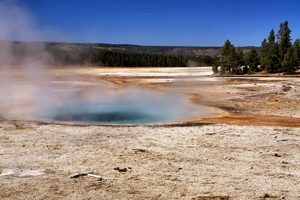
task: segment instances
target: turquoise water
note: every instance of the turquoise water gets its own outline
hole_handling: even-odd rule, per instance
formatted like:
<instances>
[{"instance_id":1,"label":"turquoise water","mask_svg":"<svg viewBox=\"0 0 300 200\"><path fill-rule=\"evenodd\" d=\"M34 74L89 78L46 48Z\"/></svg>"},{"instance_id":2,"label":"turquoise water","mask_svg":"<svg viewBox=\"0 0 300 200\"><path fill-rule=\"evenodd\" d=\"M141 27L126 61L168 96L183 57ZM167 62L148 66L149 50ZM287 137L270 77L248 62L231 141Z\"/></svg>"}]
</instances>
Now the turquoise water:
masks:
<instances>
[{"instance_id":1,"label":"turquoise water","mask_svg":"<svg viewBox=\"0 0 300 200\"><path fill-rule=\"evenodd\" d=\"M179 103L179 101L171 101L167 102L159 100L151 99L145 100L144 98L143 101L119 102L102 103L89 101L83 101L52 107L46 111L42 112L44 115L39 117L47 120L56 121L77 122L107 124L140 124L159 123L180 120L201 115L205 111L206 107L194 106L187 104Z\"/></svg>"},{"instance_id":2,"label":"turquoise water","mask_svg":"<svg viewBox=\"0 0 300 200\"><path fill-rule=\"evenodd\" d=\"M167 118L161 118L157 116L152 116L145 113L133 111L122 111L124 112L116 111L110 111L112 112L107 111L101 112L102 111L97 112L93 111L92 112L72 113L60 113L53 116L53 120L58 121L69 121L78 122L99 123L109 123L130 124L138 124L153 123L163 121Z\"/></svg>"},{"instance_id":3,"label":"turquoise water","mask_svg":"<svg viewBox=\"0 0 300 200\"><path fill-rule=\"evenodd\" d=\"M107 91L96 90L88 95L85 93L71 96L63 100L56 100L41 109L38 109L38 119L57 121L108 124L139 124L160 123L176 121L194 117L206 115L212 112L210 108L204 106L192 105L190 104L187 96L179 93L166 93L150 90L135 88L126 88L121 90L105 90Z\"/></svg>"}]
</instances>

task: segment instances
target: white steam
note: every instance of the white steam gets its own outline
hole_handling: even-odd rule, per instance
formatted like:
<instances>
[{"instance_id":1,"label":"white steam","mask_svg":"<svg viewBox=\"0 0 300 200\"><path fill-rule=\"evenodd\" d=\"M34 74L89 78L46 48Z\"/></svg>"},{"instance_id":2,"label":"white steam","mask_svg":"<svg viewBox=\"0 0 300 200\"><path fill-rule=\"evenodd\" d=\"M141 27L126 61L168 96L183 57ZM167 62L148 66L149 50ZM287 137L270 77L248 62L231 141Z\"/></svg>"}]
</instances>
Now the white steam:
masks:
<instances>
[{"instance_id":1,"label":"white steam","mask_svg":"<svg viewBox=\"0 0 300 200\"><path fill-rule=\"evenodd\" d=\"M70 38L70 36L65 35L53 30L46 27L48 26L40 27L37 25L37 21L33 15L24 8L17 4L15 0L2 0L0 3L0 40L21 41L62 41L67 42Z\"/></svg>"},{"instance_id":2,"label":"white steam","mask_svg":"<svg viewBox=\"0 0 300 200\"><path fill-rule=\"evenodd\" d=\"M50 95L51 97L52 89L49 83L50 76L49 78L45 72L46 65L52 58L44 49L44 45L41 43L26 43L12 42L15 41L42 41L47 39L46 31L42 31L37 28L34 17L24 9L15 3L15 1L4 1L6 0L0 2L0 95L0 116L8 118L31 118L41 104Z\"/></svg>"},{"instance_id":3,"label":"white steam","mask_svg":"<svg viewBox=\"0 0 300 200\"><path fill-rule=\"evenodd\" d=\"M3 1L5 2L0 2L0 39L11 40L20 40L25 41L32 40L41 39L39 34L34 30L36 30L34 26L35 22L34 18L28 13L24 11L21 7L12 3L10 3L14 1Z\"/></svg>"},{"instance_id":4,"label":"white steam","mask_svg":"<svg viewBox=\"0 0 300 200\"><path fill-rule=\"evenodd\" d=\"M9 40L18 41L40 41L46 39L48 31L41 31L36 28L34 17L20 7L5 1L6 3L0 2L0 118L24 120L52 120L106 122L128 122L141 123L162 121L175 120L190 116L195 116L202 112L203 114L205 108L201 108L189 105L185 96L178 94L171 94L152 91L147 90L136 87L124 87L117 89L105 84L97 82L95 86L78 86L74 85L74 79L56 74L47 68L47 64L53 58L44 50L44 46L40 43L23 43L20 45L14 42L8 42Z\"/></svg>"}]
</instances>

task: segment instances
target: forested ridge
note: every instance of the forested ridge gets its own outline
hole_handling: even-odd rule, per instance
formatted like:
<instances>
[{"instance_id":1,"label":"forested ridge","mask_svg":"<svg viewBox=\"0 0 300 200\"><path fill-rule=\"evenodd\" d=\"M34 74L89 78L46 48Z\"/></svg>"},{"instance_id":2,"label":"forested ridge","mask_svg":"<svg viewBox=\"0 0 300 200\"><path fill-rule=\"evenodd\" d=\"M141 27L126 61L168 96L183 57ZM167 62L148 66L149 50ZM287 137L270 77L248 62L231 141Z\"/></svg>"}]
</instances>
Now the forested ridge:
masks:
<instances>
[{"instance_id":1,"label":"forested ridge","mask_svg":"<svg viewBox=\"0 0 300 200\"><path fill-rule=\"evenodd\" d=\"M0 64L5 64L16 65L26 62L36 60L46 62L47 65L58 66L72 66L76 65L126 67L177 67L200 66L213 66L213 71L222 75L228 75L251 74L262 71L270 73L275 73L294 74L299 70L300 62L300 39L296 39L292 44L291 31L287 21L280 24L277 34L272 28L268 37L263 39L260 47L236 47L227 39L222 47L187 47L165 46L153 46L100 44L61 43L45 42L30 42L8 41L0 41Z\"/></svg>"},{"instance_id":2,"label":"forested ridge","mask_svg":"<svg viewBox=\"0 0 300 200\"><path fill-rule=\"evenodd\" d=\"M220 47L176 47L154 46L124 45L102 44L87 44L65 43L52 43L8 41L0 41L0 64L11 64L16 65L21 63L25 60L29 58L32 60L39 60L43 58L47 65L70 66L78 65L109 66L117 67L121 66L128 67L168 67L207 66L211 66L216 61ZM11 59L6 59L8 57Z\"/></svg>"},{"instance_id":3,"label":"forested ridge","mask_svg":"<svg viewBox=\"0 0 300 200\"><path fill-rule=\"evenodd\" d=\"M300 38L296 39L292 44L291 32L292 32L288 26L288 20L280 24L279 29L276 35L274 29L271 29L268 38L263 39L259 53L253 46L246 56L241 47L236 47L227 39L221 49L221 54L219 59L217 59L213 65L213 69L214 73L219 73L223 75L228 74L236 75L241 74L250 74L262 71L265 71L269 73L276 73L280 72L284 74L295 74L300 68Z\"/></svg>"},{"instance_id":4,"label":"forested ridge","mask_svg":"<svg viewBox=\"0 0 300 200\"><path fill-rule=\"evenodd\" d=\"M51 49L50 51L54 58L52 65L87 65L110 66L139 66L143 67L148 66L186 66L186 59L182 56L160 55L143 54L127 53L116 52L101 50L71 50L73 51L59 50Z\"/></svg>"}]
</instances>

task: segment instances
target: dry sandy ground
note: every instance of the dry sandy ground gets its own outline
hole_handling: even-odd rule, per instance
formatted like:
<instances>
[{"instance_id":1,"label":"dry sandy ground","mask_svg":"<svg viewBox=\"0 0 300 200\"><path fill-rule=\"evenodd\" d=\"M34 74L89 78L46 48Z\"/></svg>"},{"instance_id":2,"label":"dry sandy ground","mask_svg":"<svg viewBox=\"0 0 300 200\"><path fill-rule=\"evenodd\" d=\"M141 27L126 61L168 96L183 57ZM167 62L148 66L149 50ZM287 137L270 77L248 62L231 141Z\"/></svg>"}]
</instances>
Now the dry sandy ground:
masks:
<instances>
[{"instance_id":1,"label":"dry sandy ground","mask_svg":"<svg viewBox=\"0 0 300 200\"><path fill-rule=\"evenodd\" d=\"M300 78L264 77L211 77L211 68L183 68L115 69L111 68L69 69L51 69L52 81L62 84L71 84L77 87L89 87L104 81L119 89L130 84L136 84L148 89L185 94L191 104L207 105L216 109L215 116L201 116L167 124L131 125L90 125L17 120L9 120L3 112L0 124L0 199L199 199L300 199L300 103ZM102 181L90 176L81 176L77 178L69 178L69 176L81 172L88 172L103 177ZM9 72L11 80L23 76L21 71L9 71L1 74L7 77ZM31 87L28 83L25 88Z\"/></svg>"}]
</instances>

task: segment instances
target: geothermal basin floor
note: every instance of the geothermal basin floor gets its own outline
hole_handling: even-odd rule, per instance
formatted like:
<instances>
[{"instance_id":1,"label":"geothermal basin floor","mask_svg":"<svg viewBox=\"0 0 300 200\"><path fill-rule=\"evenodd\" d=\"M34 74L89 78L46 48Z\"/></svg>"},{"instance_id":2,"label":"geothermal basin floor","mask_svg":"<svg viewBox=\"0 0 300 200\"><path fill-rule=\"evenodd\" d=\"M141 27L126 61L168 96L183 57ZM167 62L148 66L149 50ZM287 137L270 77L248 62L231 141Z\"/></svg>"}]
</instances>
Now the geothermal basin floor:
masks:
<instances>
[{"instance_id":1,"label":"geothermal basin floor","mask_svg":"<svg viewBox=\"0 0 300 200\"><path fill-rule=\"evenodd\" d=\"M64 83L86 90L104 82L118 89L132 85L148 89L185 94L191 104L208 106L216 110L216 115L209 117L198 117L167 124L129 125L94 125L33 120L8 119L1 112L0 131L0 199L180 199L300 199L300 171L299 78L257 77L213 77L209 75L211 68L181 68L135 69L83 68L71 69L57 68L49 70L50 80L63 87ZM77 178L68 178L74 173L90 172L105 178L101 180L90 176L81 176ZM31 91L30 84L23 86Z\"/></svg>"}]
</instances>

